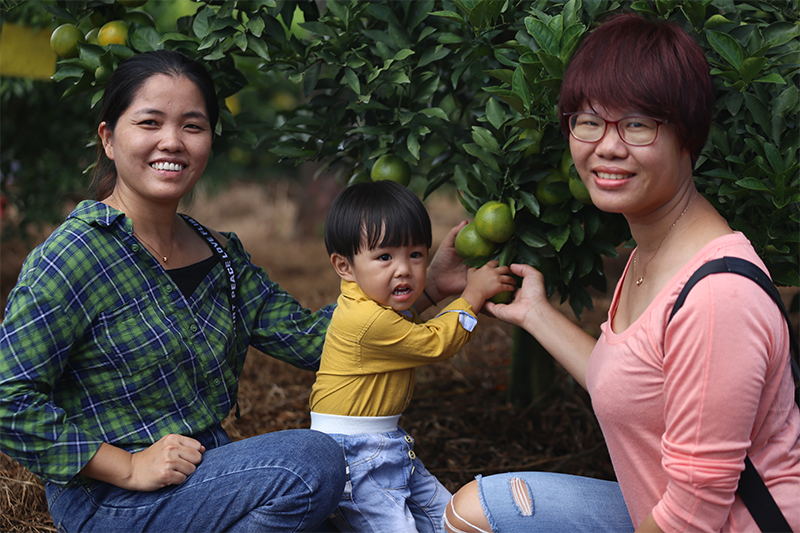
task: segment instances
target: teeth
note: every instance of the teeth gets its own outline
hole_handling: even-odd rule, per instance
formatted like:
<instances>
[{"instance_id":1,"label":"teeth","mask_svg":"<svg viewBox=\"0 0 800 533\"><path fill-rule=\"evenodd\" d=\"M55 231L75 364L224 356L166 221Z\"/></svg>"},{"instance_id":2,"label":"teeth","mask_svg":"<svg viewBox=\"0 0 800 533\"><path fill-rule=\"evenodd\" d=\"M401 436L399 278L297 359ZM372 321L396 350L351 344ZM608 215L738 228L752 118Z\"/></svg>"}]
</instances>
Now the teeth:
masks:
<instances>
[{"instance_id":1,"label":"teeth","mask_svg":"<svg viewBox=\"0 0 800 533\"><path fill-rule=\"evenodd\" d=\"M160 162L149 165L153 168L157 170L178 171L182 170L185 166L178 164L174 163Z\"/></svg>"},{"instance_id":2,"label":"teeth","mask_svg":"<svg viewBox=\"0 0 800 533\"><path fill-rule=\"evenodd\" d=\"M634 174L613 174L601 172L596 173L600 179L617 180L626 179Z\"/></svg>"}]
</instances>

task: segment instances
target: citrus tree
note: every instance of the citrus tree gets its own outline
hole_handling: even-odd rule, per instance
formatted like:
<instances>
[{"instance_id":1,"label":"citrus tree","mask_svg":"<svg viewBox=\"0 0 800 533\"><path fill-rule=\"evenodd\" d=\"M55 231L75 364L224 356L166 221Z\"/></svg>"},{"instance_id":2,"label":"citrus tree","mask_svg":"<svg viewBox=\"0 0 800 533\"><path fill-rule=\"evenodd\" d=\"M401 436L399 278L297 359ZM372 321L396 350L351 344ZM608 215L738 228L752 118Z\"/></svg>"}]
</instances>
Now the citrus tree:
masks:
<instances>
[{"instance_id":1,"label":"citrus tree","mask_svg":"<svg viewBox=\"0 0 800 533\"><path fill-rule=\"evenodd\" d=\"M345 182L366 179L385 156L393 157L395 170L407 168L426 196L443 186L454 187L465 209L475 215L484 204L498 202L508 207L515 232L501 243L490 241L488 255L530 264L544 272L548 291L568 303L578 317L593 304L587 288L606 289L602 258L617 256L617 248L631 238L623 218L596 210L580 187L555 115L561 77L582 37L607 14L624 8L677 22L697 39L709 60L718 97L715 125L695 172L699 189L732 224L752 241L778 284L800 286L798 237L800 186L798 155L798 14L796 4L779 0L530 0L417 0L413 1L311 0L201 0L195 13L179 18L171 28L159 29L114 0L56 1L44 6L61 22L88 27L93 17L99 22L126 21L127 34L125 43L78 43L79 57L61 59L55 78L72 82L64 97L79 97L95 104L103 94L103 73L131 54L161 48L178 49L206 63L213 75L224 107L217 133L297 164L313 160ZM284 113L272 128L245 111L235 116L225 108L225 100L264 76L278 74L301 89L304 103ZM486 261L487 247L468 262Z\"/></svg>"}]
</instances>

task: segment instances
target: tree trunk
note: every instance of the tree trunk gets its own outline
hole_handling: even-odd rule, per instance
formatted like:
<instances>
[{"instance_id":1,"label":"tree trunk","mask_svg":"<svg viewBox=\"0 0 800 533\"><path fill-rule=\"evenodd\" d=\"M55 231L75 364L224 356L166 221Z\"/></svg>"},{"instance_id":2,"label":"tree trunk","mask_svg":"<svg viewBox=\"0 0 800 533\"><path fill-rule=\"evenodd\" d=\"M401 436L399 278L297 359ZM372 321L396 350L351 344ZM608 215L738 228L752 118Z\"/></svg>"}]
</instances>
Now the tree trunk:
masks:
<instances>
[{"instance_id":1,"label":"tree trunk","mask_svg":"<svg viewBox=\"0 0 800 533\"><path fill-rule=\"evenodd\" d=\"M510 377L509 398L513 405L518 408L524 408L545 398L554 388L556 373L555 363L552 357L533 336L520 327L515 327L513 331Z\"/></svg>"}]
</instances>

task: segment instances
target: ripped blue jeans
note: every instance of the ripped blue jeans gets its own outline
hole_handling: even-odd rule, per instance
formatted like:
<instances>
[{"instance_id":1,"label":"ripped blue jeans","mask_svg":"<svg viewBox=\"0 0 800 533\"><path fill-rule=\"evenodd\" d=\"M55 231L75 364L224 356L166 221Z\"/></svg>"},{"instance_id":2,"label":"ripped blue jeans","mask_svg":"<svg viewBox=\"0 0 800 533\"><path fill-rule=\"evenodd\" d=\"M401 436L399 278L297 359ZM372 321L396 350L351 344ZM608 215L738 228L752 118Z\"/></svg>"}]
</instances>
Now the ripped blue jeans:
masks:
<instances>
[{"instance_id":1,"label":"ripped blue jeans","mask_svg":"<svg viewBox=\"0 0 800 533\"><path fill-rule=\"evenodd\" d=\"M627 533L635 530L618 483L579 476L544 472L515 472L476 478L482 507L494 533L531 533L536 532L559 533Z\"/></svg>"}]
</instances>

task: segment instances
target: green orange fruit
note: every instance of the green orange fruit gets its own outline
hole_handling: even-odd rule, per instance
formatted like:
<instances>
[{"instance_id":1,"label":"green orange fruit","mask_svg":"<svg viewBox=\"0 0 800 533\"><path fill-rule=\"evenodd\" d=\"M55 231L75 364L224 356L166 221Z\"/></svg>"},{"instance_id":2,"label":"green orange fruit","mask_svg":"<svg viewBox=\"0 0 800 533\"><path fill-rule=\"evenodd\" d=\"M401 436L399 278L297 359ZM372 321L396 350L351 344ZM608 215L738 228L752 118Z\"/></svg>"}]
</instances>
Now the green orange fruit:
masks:
<instances>
[{"instance_id":1,"label":"green orange fruit","mask_svg":"<svg viewBox=\"0 0 800 533\"><path fill-rule=\"evenodd\" d=\"M85 41L90 44L98 44L98 36L100 29L98 28L94 28L85 34Z\"/></svg>"},{"instance_id":2,"label":"green orange fruit","mask_svg":"<svg viewBox=\"0 0 800 533\"><path fill-rule=\"evenodd\" d=\"M569 177L568 183L571 194L583 204L591 205L593 203L589 192L586 186L580 177L576 176L577 177Z\"/></svg>"},{"instance_id":3,"label":"green orange fruit","mask_svg":"<svg viewBox=\"0 0 800 533\"><path fill-rule=\"evenodd\" d=\"M86 40L82 31L76 26L72 24L63 24L55 29L51 35L50 40L50 48L60 57L66 59L76 58L79 57L79 43L85 43Z\"/></svg>"},{"instance_id":4,"label":"green orange fruit","mask_svg":"<svg viewBox=\"0 0 800 533\"><path fill-rule=\"evenodd\" d=\"M542 180L538 182L536 189L536 197L541 205L553 205L564 202L566 199L547 190L546 185L557 182L568 182L563 177L559 169L551 169L548 173Z\"/></svg>"},{"instance_id":5,"label":"green orange fruit","mask_svg":"<svg viewBox=\"0 0 800 533\"><path fill-rule=\"evenodd\" d=\"M541 152L541 140L544 134L544 130L535 128L526 128L519 136L519 140L530 139L534 143L530 145L525 149L525 156L527 157Z\"/></svg>"},{"instance_id":6,"label":"green orange fruit","mask_svg":"<svg viewBox=\"0 0 800 533\"><path fill-rule=\"evenodd\" d=\"M495 243L503 243L509 240L514 234L516 227L512 211L509 205L502 202L493 200L485 203L478 209L474 221L476 229L479 235L485 239Z\"/></svg>"},{"instance_id":7,"label":"green orange fruit","mask_svg":"<svg viewBox=\"0 0 800 533\"><path fill-rule=\"evenodd\" d=\"M103 47L112 44L126 45L128 36L128 24L121 20L114 20L102 25L98 34L98 44Z\"/></svg>"},{"instance_id":8,"label":"green orange fruit","mask_svg":"<svg viewBox=\"0 0 800 533\"><path fill-rule=\"evenodd\" d=\"M474 222L470 222L459 231L455 240L455 249L459 256L464 259L490 257L494 252L496 247L495 243L487 240L480 236L477 231Z\"/></svg>"},{"instance_id":9,"label":"green orange fruit","mask_svg":"<svg viewBox=\"0 0 800 533\"><path fill-rule=\"evenodd\" d=\"M512 291L503 291L489 298L489 302L490 301L497 304L505 304L510 302L513 298L514 292Z\"/></svg>"},{"instance_id":10,"label":"green orange fruit","mask_svg":"<svg viewBox=\"0 0 800 533\"><path fill-rule=\"evenodd\" d=\"M406 186L410 183L411 175L411 170L407 162L400 157L393 154L386 154L379 158L372 167L370 176L373 181L390 180Z\"/></svg>"}]
</instances>

